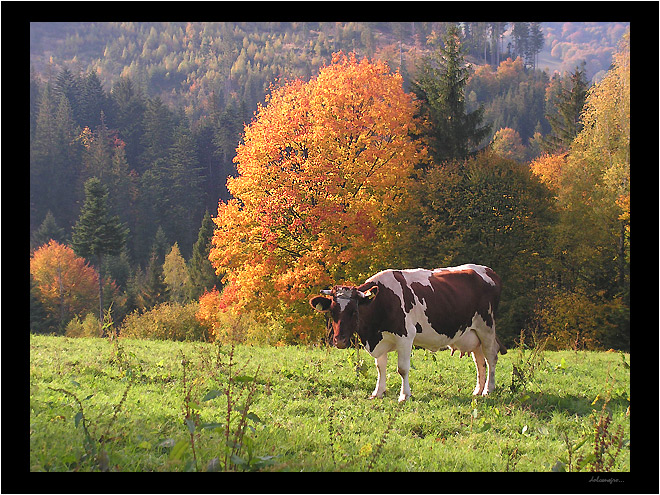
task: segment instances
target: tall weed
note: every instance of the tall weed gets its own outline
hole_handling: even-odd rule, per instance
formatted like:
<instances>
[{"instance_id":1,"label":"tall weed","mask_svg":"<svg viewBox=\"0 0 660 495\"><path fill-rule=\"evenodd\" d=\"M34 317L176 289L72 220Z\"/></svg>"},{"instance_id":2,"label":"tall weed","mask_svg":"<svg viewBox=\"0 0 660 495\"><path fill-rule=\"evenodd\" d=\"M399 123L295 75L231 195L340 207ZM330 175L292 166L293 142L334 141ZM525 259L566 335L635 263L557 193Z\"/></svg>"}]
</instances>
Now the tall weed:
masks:
<instances>
[{"instance_id":1,"label":"tall weed","mask_svg":"<svg viewBox=\"0 0 660 495\"><path fill-rule=\"evenodd\" d=\"M532 334L532 340L531 345L526 344L525 330L521 330L518 344L515 350L512 366L512 379L510 387L510 391L514 394L521 392L526 392L533 380L535 374L545 363L545 349L549 338L539 339L538 334Z\"/></svg>"},{"instance_id":2,"label":"tall weed","mask_svg":"<svg viewBox=\"0 0 660 495\"><path fill-rule=\"evenodd\" d=\"M216 344L216 353L214 357L202 353L195 379L191 375L191 362L182 354L183 384L184 389L183 400L184 420L188 433L193 459L190 469L194 466L195 471L200 471L197 452L197 446L202 437L202 431L219 429L223 434L224 444L210 448L219 454L207 461L205 471L259 470L274 463L276 456L256 455L254 438L247 435L248 431L257 434L255 426L263 422L250 408L255 398L260 365L253 376L244 373L248 363L238 367L235 361L235 345L232 344L228 353ZM226 401L224 417L219 417L218 421L202 422L200 415L202 405L220 397L224 397ZM215 386L202 396L200 389L211 380ZM227 356L226 361L221 356Z\"/></svg>"}]
</instances>

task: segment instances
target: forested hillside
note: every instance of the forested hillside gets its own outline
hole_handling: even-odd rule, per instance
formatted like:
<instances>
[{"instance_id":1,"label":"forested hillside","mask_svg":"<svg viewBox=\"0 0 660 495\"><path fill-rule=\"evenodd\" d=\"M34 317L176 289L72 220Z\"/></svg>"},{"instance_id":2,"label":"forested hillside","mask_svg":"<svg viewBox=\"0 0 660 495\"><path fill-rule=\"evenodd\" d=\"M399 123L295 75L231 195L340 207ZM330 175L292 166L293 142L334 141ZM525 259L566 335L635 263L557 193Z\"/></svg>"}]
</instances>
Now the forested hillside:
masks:
<instances>
[{"instance_id":1,"label":"forested hillside","mask_svg":"<svg viewBox=\"0 0 660 495\"><path fill-rule=\"evenodd\" d=\"M396 195L384 202L377 186L366 193L358 182L354 194L357 223L372 214L376 229L391 221L389 232L372 231L383 246L395 246L394 239L415 239L416 252L371 253L373 263L437 264L487 262L511 279L509 299L504 302L504 333L511 338L529 325L561 326L565 321L554 312L560 305L579 307L601 318L584 323L579 345L614 345L628 326L629 209L629 157L619 155L626 142L610 152L618 165L595 165L589 184L566 178L578 167L573 156L595 164L585 140L602 140L602 134L585 135L583 108L598 87L603 95L591 113L626 98L629 87L592 86L592 80L613 81L605 76L628 23L459 23L456 38L458 92L451 96L436 85L446 67L441 56L455 23L144 23L120 23L32 23L30 33L30 217L33 327L42 331L79 331L86 315L95 313L93 287L103 293L117 323L160 309L160 316L185 306L192 320L212 304L227 305L232 295L219 300L222 285L213 268L227 276L226 267L209 263L219 199L224 205L236 197L226 178L242 174L235 159L248 129L266 115L300 115L283 103L280 114L271 98L282 88L302 87L331 66L345 83L333 87L339 109L361 98L384 105L372 116L363 107L341 121L343 126L355 118L354 127L333 130L365 147L332 148L327 135L318 136L318 147L352 160L340 173L372 165L365 160L378 137L377 159L402 136L366 129L355 135L365 116L376 122L388 114L388 97L406 101L413 92L422 110L434 101L429 92L458 104L455 122L476 122L448 138L440 116L447 108L427 108L425 121L414 105L401 111L397 125L411 133L399 171L412 172L410 188L419 188L419 202L404 202ZM72 240L86 204L105 205L126 234L119 253L103 256L103 269L89 270ZM297 159L293 172L311 162L309 143L276 141L288 131L267 126L264 148L277 145L278 157L268 156L267 164ZM276 323L269 329L282 341L299 341L310 332L277 315L279 302L264 310ZM86 197L85 186L94 177L103 185L96 198ZM377 69L340 62L339 51L357 62L365 56ZM339 273L352 278L363 274L346 258ZM363 89L354 88L342 70L366 79ZM435 146L444 141L466 152L447 155ZM580 245L577 227L595 242L588 250ZM301 120L300 127L328 133L332 129ZM606 337L584 336L600 325L606 327ZM255 324L268 325L259 315L250 315ZM218 316L210 313L200 318L218 323ZM278 260L282 267L291 266L295 258ZM254 158L252 153L240 159L241 166ZM395 73L394 84L380 80ZM386 93L372 92L371 87L388 88ZM77 269L61 271L62 262ZM617 276L607 280L609 265ZM304 235L305 227L291 219ZM102 257L85 259L93 265Z\"/></svg>"}]
</instances>

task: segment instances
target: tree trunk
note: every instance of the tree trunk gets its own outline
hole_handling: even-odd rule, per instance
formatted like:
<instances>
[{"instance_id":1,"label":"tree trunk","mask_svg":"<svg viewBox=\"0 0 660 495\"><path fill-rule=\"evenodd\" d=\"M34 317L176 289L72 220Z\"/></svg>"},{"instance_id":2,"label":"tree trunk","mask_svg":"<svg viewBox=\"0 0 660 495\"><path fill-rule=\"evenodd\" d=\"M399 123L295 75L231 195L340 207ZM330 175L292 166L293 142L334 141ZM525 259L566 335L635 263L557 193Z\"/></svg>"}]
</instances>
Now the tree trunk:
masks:
<instances>
[{"instance_id":1,"label":"tree trunk","mask_svg":"<svg viewBox=\"0 0 660 495\"><path fill-rule=\"evenodd\" d=\"M620 222L619 249L619 278L619 286L622 291L625 286L625 237L626 229L625 231L626 223L623 221Z\"/></svg>"},{"instance_id":2,"label":"tree trunk","mask_svg":"<svg viewBox=\"0 0 660 495\"><path fill-rule=\"evenodd\" d=\"M99 285L99 336L104 338L103 321L104 323L103 312L103 291L102 268L102 256L100 253L97 258L98 265L97 269Z\"/></svg>"}]
</instances>

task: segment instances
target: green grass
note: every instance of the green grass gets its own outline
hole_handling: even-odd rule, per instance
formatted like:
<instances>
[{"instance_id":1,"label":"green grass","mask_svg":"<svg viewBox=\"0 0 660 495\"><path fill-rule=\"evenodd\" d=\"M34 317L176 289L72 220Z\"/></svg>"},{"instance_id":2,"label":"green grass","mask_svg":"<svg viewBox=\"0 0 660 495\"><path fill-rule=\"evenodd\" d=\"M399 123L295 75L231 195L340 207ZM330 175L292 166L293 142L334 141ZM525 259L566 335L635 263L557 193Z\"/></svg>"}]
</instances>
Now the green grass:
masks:
<instances>
[{"instance_id":1,"label":"green grass","mask_svg":"<svg viewBox=\"0 0 660 495\"><path fill-rule=\"evenodd\" d=\"M230 427L234 430L250 386L255 386L240 457L252 460L251 469L302 471L549 471L568 462L568 446L583 443L571 456L572 468L582 455L584 471L593 466L594 420L601 415L611 415L610 433L622 429L623 444L612 470L630 472L629 370L630 356L617 353L577 352L545 352L531 380L511 392L513 363L521 364L517 348L500 357L497 370L497 391L489 397L472 398L475 376L472 359L421 350L413 351L411 378L413 397L403 405L397 403L400 380L396 372L396 357L391 354L388 366L388 390L383 400L366 400L375 385L376 370L367 352L329 348L236 346L232 396L236 401ZM226 395L202 401L209 391L223 391L227 385L228 346L217 356L214 344L120 340L119 348L102 339L30 336L30 465L32 471L108 470L129 471L194 471L191 431L199 470L221 465L225 450ZM185 423L186 404L200 415L195 426ZM190 393L184 389L182 359L186 358L186 385ZM364 360L364 372L356 372L357 359ZM229 463L232 469L248 468L242 463Z\"/></svg>"}]
</instances>

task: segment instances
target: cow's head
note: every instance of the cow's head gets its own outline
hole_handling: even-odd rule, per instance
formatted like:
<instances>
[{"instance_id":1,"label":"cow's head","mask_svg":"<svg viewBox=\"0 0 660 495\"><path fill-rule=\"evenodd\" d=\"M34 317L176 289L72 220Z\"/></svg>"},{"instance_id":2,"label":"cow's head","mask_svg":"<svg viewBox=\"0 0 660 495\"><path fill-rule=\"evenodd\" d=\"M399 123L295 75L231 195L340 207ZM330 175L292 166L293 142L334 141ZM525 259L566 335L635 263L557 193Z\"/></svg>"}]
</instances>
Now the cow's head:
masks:
<instances>
[{"instance_id":1,"label":"cow's head","mask_svg":"<svg viewBox=\"0 0 660 495\"><path fill-rule=\"evenodd\" d=\"M313 297L310 301L310 305L319 312L329 312L330 316L328 324L328 342L339 348L345 348L349 346L351 338L358 330L358 323L361 307L371 302L378 292L378 287L374 286L363 293L355 287L345 286L336 286L331 289L321 291L322 296Z\"/></svg>"}]
</instances>

